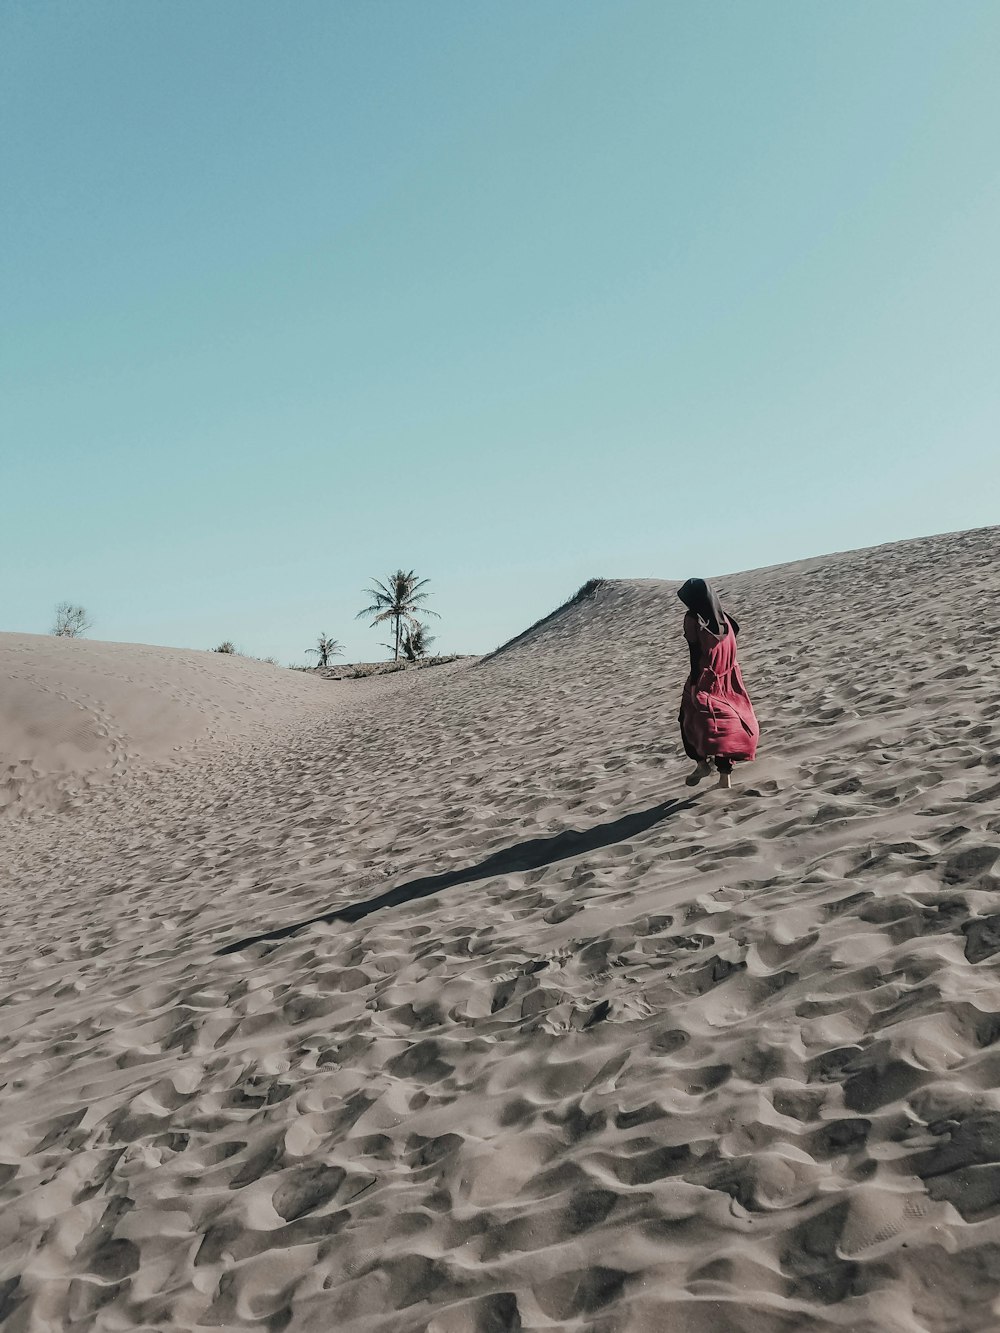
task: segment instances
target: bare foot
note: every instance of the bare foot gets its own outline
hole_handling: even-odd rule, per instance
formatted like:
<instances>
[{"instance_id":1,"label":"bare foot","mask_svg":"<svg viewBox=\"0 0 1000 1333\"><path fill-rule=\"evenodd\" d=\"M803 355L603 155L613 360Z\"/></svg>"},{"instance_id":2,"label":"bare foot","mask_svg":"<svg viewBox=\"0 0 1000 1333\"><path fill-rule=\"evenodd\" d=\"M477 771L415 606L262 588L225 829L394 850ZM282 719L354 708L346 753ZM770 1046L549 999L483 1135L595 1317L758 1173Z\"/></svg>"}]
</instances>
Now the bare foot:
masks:
<instances>
[{"instance_id":1,"label":"bare foot","mask_svg":"<svg viewBox=\"0 0 1000 1333\"><path fill-rule=\"evenodd\" d=\"M686 785L691 786L695 786L712 772L711 766L707 759L699 762L691 774L685 779Z\"/></svg>"}]
</instances>

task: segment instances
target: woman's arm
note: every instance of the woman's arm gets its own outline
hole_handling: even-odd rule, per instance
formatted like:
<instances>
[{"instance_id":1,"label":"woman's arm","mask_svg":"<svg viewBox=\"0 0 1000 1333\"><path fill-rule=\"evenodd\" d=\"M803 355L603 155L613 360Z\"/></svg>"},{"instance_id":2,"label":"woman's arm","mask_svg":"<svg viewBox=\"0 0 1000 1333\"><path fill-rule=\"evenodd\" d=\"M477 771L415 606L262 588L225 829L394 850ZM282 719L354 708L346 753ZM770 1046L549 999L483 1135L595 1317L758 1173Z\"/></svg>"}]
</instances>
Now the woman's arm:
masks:
<instances>
[{"instance_id":1,"label":"woman's arm","mask_svg":"<svg viewBox=\"0 0 1000 1333\"><path fill-rule=\"evenodd\" d=\"M700 668L700 645L697 622L696 618L690 612L685 615L684 622L684 634L688 644L690 659L690 679L694 679L699 674Z\"/></svg>"}]
</instances>

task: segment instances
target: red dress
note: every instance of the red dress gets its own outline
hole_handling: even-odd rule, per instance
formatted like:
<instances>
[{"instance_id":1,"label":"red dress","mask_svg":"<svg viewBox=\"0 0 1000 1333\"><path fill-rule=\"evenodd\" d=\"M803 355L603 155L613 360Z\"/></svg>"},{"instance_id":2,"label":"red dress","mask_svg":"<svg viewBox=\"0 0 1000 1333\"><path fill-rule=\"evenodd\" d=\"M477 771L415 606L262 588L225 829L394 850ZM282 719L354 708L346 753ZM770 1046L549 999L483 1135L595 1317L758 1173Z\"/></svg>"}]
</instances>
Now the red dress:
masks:
<instances>
[{"instance_id":1,"label":"red dress","mask_svg":"<svg viewBox=\"0 0 1000 1333\"><path fill-rule=\"evenodd\" d=\"M692 670L684 686L679 720L685 750L691 759L724 758L732 760L754 760L759 737L759 726L737 662L736 637L728 621L723 624L723 634L717 635L689 611L684 617L684 634L692 649Z\"/></svg>"}]
</instances>

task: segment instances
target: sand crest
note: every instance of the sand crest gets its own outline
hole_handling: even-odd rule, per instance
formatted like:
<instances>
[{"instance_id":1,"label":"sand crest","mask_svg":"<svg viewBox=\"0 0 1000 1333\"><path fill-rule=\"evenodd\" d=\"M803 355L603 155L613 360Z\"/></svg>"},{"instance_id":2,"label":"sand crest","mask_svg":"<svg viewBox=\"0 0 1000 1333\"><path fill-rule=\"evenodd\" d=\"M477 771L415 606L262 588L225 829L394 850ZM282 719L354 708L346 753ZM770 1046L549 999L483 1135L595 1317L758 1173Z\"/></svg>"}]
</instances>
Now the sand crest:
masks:
<instances>
[{"instance_id":1,"label":"sand crest","mask_svg":"<svg viewBox=\"0 0 1000 1333\"><path fill-rule=\"evenodd\" d=\"M1000 1327L1000 858L999 531L992 529L889 546L719 579L744 628L740 656L762 727L761 756L729 792L686 788L675 719L686 660L674 583L611 581L489 659L358 681L328 681L209 653L0 635L0 713L6 785L0 809L4 946L0 959L0 1324L7 1330L235 1329L432 1333L568 1329L615 1333L857 1329L875 1333L955 1333Z\"/></svg>"}]
</instances>

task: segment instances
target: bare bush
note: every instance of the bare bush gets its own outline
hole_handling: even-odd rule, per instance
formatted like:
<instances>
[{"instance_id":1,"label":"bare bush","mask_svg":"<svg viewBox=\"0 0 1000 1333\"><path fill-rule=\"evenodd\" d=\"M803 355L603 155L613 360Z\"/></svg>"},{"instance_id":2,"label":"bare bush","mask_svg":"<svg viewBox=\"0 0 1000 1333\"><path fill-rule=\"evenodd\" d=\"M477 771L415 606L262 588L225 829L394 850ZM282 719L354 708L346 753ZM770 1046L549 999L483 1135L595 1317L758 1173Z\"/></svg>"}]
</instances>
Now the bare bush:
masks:
<instances>
[{"instance_id":1,"label":"bare bush","mask_svg":"<svg viewBox=\"0 0 1000 1333\"><path fill-rule=\"evenodd\" d=\"M55 619L51 632L53 636L76 638L84 636L87 630L91 628L93 623L84 607L70 602L60 602L55 609Z\"/></svg>"}]
</instances>

